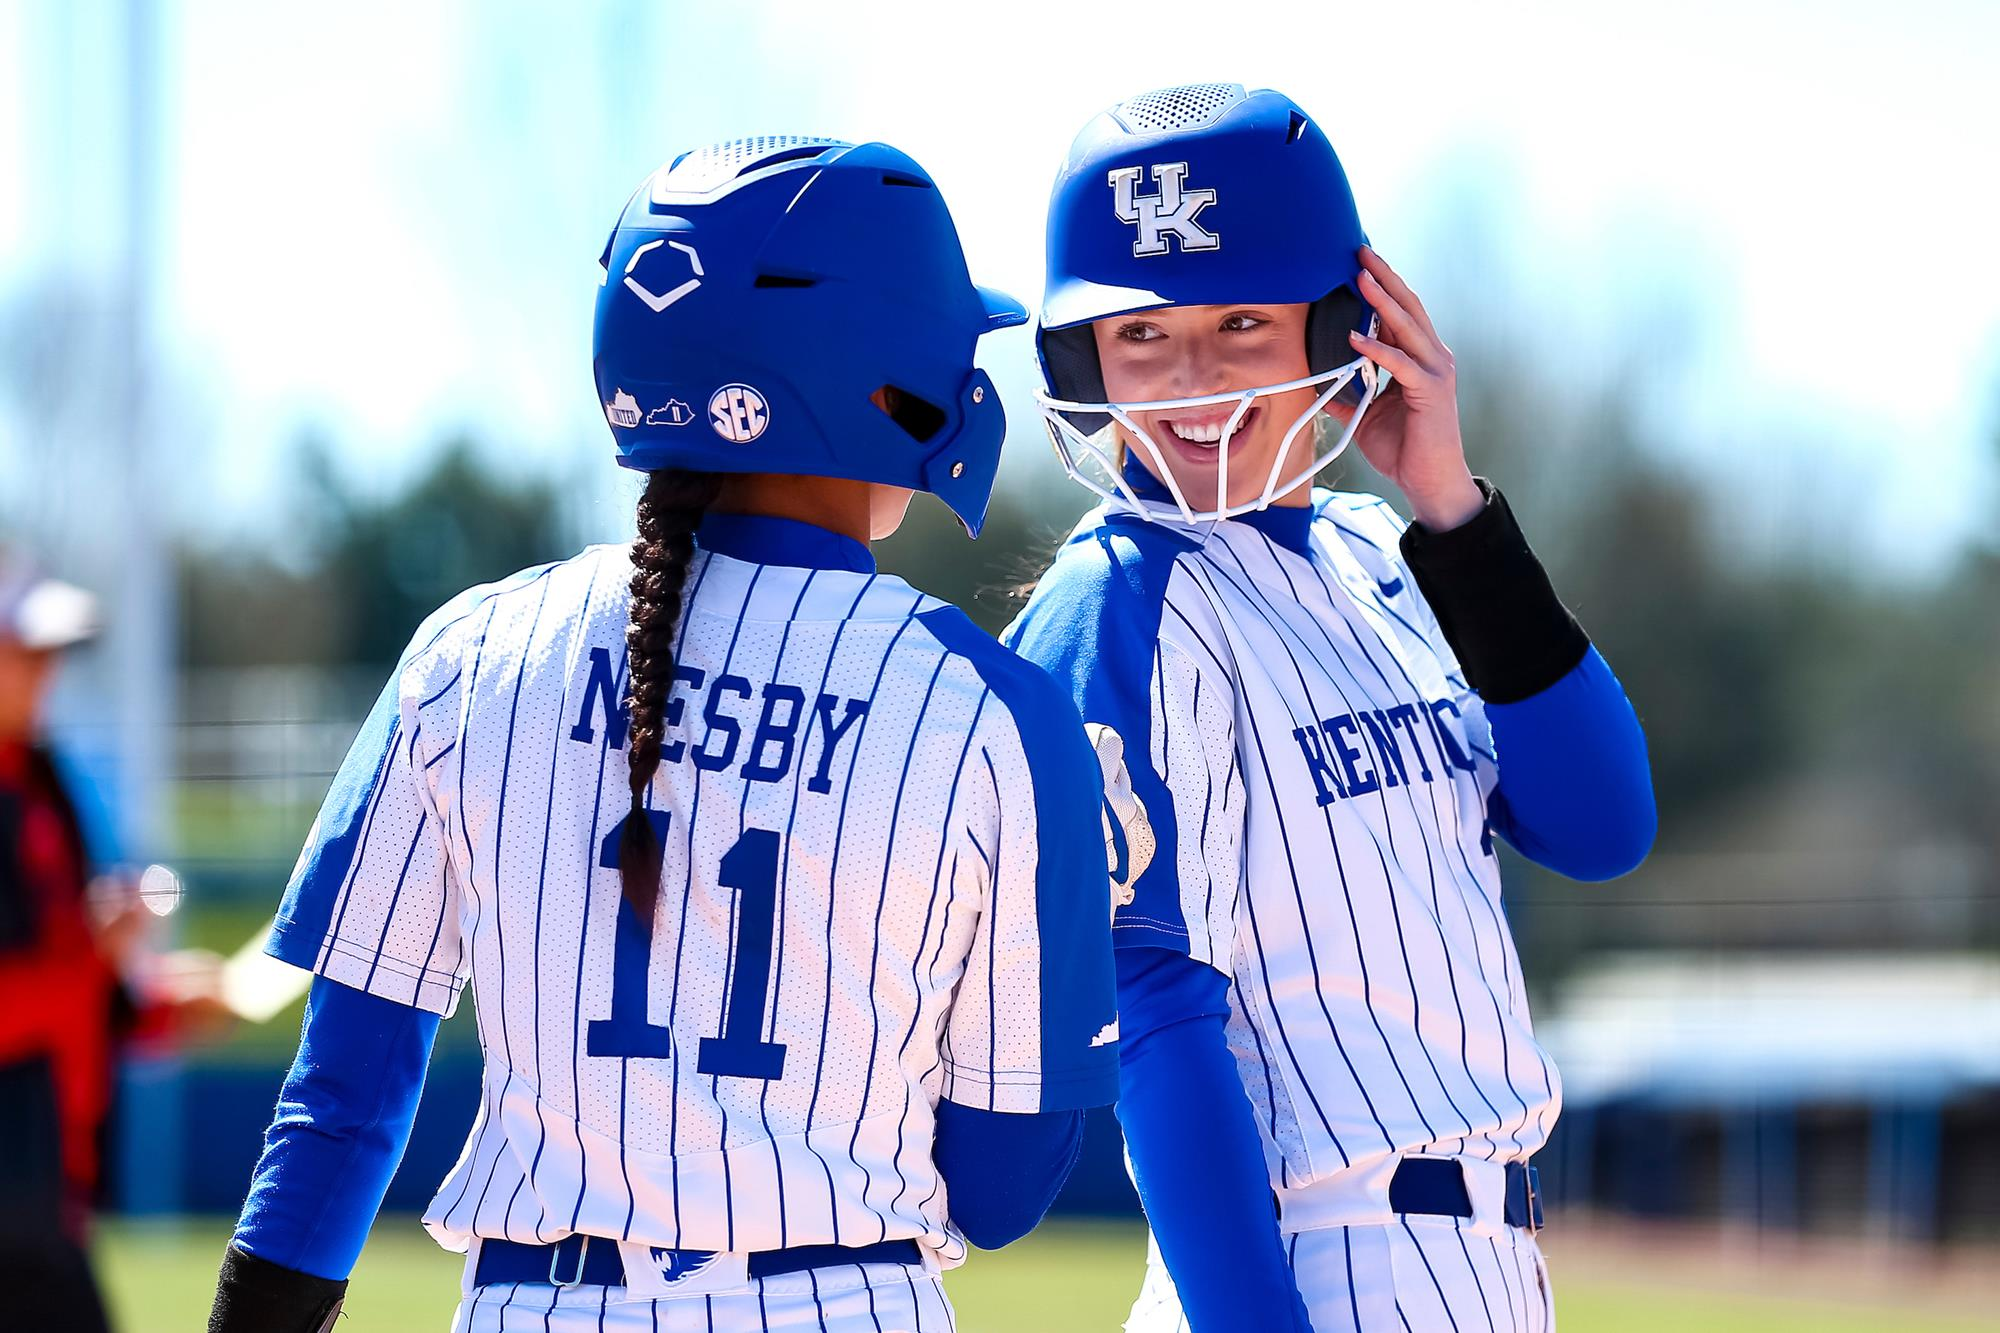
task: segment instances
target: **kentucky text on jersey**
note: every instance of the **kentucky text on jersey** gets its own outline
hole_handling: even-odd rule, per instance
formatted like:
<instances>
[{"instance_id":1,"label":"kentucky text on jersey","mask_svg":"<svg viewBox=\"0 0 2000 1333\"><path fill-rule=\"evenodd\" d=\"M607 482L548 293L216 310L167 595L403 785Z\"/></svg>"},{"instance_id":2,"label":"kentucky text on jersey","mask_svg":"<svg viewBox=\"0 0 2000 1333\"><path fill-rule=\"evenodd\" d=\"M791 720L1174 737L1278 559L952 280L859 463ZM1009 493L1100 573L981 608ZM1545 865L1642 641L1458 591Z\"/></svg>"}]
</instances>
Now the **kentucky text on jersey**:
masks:
<instances>
[{"instance_id":1,"label":"kentucky text on jersey","mask_svg":"<svg viewBox=\"0 0 2000 1333\"><path fill-rule=\"evenodd\" d=\"M625 639L631 570L623 548L604 547L465 595L423 626L337 778L281 908L272 951L351 987L444 1014L470 981L486 1065L482 1101L464 1152L424 1219L441 1244L463 1251L475 1236L544 1244L576 1232L678 1250L752 1251L913 1237L947 1266L964 1255L930 1151L937 1098L988 1110L1028 1112L1104 1104L1117 1094L1116 1041L1093 1044L1115 1019L1099 772L1073 708L1047 675L1007 653L955 609L876 571L863 545L787 520L711 514L689 569L662 763L647 795L664 854L661 896L650 934L623 901L617 869L620 822L628 816Z\"/></svg>"},{"instance_id":2,"label":"kentucky text on jersey","mask_svg":"<svg viewBox=\"0 0 2000 1333\"><path fill-rule=\"evenodd\" d=\"M1450 698L1439 698L1426 705L1404 702L1387 709L1341 714L1293 730L1293 739L1300 744L1321 806L1409 783L1412 775L1405 754L1405 743L1416 765L1419 778L1426 783L1437 780L1426 753L1424 736L1435 746L1443 766L1473 773L1477 768L1438 720L1442 714L1458 715ZM1384 760L1379 773L1369 756L1369 749Z\"/></svg>"}]
</instances>

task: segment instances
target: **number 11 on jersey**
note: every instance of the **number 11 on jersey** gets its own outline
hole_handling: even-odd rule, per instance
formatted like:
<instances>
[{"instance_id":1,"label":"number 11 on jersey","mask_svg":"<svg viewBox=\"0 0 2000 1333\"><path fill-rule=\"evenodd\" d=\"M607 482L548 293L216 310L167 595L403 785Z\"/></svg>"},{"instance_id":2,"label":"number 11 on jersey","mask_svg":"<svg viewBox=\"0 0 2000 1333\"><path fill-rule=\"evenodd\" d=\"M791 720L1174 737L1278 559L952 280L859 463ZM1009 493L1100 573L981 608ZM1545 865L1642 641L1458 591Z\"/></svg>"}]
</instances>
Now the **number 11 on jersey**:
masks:
<instances>
[{"instance_id":1,"label":"number 11 on jersey","mask_svg":"<svg viewBox=\"0 0 2000 1333\"><path fill-rule=\"evenodd\" d=\"M780 840L774 831L748 828L722 857L716 883L739 894L731 952L731 976L720 1035L700 1040L696 1068L702 1074L774 1080L782 1076L786 1046L761 1039L771 974ZM588 1024L588 1052L594 1057L673 1059L672 1029L647 1021L647 1004L653 940L621 895L615 929L611 1015ZM615 869L622 825L605 838L599 865ZM651 811L658 843L665 844L668 815Z\"/></svg>"},{"instance_id":2,"label":"number 11 on jersey","mask_svg":"<svg viewBox=\"0 0 2000 1333\"><path fill-rule=\"evenodd\" d=\"M721 860L719 884L739 891L740 899L733 950L733 972L721 1036L701 1039L697 1063L698 1073L772 1080L782 1077L786 1046L762 1040L767 988L771 973L780 841L777 832L747 828Z\"/></svg>"}]
</instances>

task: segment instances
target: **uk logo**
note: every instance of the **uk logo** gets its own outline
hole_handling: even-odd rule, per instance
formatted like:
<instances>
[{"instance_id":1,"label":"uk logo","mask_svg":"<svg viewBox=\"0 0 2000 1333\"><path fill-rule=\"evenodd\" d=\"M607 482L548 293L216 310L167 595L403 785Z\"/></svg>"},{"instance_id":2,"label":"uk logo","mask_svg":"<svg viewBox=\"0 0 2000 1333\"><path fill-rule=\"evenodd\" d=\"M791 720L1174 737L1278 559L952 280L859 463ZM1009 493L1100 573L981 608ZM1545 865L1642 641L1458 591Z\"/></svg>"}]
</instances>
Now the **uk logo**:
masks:
<instances>
[{"instance_id":1,"label":"uk logo","mask_svg":"<svg viewBox=\"0 0 2000 1333\"><path fill-rule=\"evenodd\" d=\"M718 1252L670 1249L659 1247L651 1247L652 1258L658 1266L663 1284L675 1285L698 1274L715 1261Z\"/></svg>"},{"instance_id":2,"label":"uk logo","mask_svg":"<svg viewBox=\"0 0 2000 1333\"><path fill-rule=\"evenodd\" d=\"M1220 247L1219 235L1201 226L1196 220L1201 211L1217 201L1217 191L1211 188L1189 190L1183 187L1188 168L1186 161L1153 165L1149 171L1157 192L1148 196L1137 193L1144 168L1133 166L1111 169L1107 178L1114 192L1114 213L1120 221L1137 226L1132 252L1136 258L1169 254L1168 236L1176 237L1183 252L1210 251Z\"/></svg>"},{"instance_id":3,"label":"uk logo","mask_svg":"<svg viewBox=\"0 0 2000 1333\"><path fill-rule=\"evenodd\" d=\"M714 393L708 403L709 422L719 436L734 443L747 443L760 437L769 423L769 405L763 395L753 387L738 382L723 386Z\"/></svg>"}]
</instances>

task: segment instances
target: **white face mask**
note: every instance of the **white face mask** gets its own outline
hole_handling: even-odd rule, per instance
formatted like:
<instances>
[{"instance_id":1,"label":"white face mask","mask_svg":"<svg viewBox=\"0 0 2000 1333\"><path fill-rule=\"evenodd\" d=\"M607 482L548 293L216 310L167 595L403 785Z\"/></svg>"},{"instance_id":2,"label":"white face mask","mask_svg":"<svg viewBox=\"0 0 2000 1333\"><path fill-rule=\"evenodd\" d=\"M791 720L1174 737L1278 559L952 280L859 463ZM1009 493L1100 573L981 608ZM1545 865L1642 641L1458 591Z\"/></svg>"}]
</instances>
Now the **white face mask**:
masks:
<instances>
[{"instance_id":1,"label":"white face mask","mask_svg":"<svg viewBox=\"0 0 2000 1333\"><path fill-rule=\"evenodd\" d=\"M1117 428L1122 426L1133 446L1144 451L1151 470L1171 496L1181 518L1190 523L1225 519L1264 508L1317 475L1346 450L1368 408L1389 384L1390 376L1365 357L1358 357L1334 369L1293 381L1204 396L1143 402L1075 402L1055 398L1045 390L1037 392L1037 402L1061 465L1069 476L1105 501L1152 519L1158 514L1137 495L1117 464L1116 448ZM1136 420L1139 413L1197 408L1227 403L1236 405L1221 431L1213 496L1185 496L1160 446ZM1311 403L1288 427L1257 496L1233 505L1226 500L1230 492L1229 449L1234 433L1258 398L1310 387L1320 388ZM1294 441L1342 390L1358 377L1363 388L1353 412L1338 435L1316 431L1308 459L1284 475ZM1067 418L1074 412L1110 418L1103 427L1088 436Z\"/></svg>"}]
</instances>

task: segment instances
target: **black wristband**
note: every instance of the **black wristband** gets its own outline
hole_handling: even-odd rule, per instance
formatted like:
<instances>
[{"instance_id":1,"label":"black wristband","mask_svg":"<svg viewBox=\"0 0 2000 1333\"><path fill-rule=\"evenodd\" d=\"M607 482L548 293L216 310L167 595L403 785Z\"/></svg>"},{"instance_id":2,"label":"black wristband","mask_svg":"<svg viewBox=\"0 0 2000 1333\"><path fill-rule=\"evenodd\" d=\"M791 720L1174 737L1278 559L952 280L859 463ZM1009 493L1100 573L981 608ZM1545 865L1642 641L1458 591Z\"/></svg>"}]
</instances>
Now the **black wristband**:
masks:
<instances>
[{"instance_id":1,"label":"black wristband","mask_svg":"<svg viewBox=\"0 0 2000 1333\"><path fill-rule=\"evenodd\" d=\"M1430 532L1414 522L1404 530L1399 547L1471 686L1489 703L1514 703L1547 689L1578 665L1589 648L1589 638L1558 597L1502 494L1485 479L1476 480L1487 501L1481 511L1465 524L1444 532Z\"/></svg>"},{"instance_id":2,"label":"black wristband","mask_svg":"<svg viewBox=\"0 0 2000 1333\"><path fill-rule=\"evenodd\" d=\"M272 1263L231 1245L222 1261L216 1294L207 1327L209 1333L324 1333L334 1327L347 1286L347 1281L326 1279Z\"/></svg>"}]
</instances>

